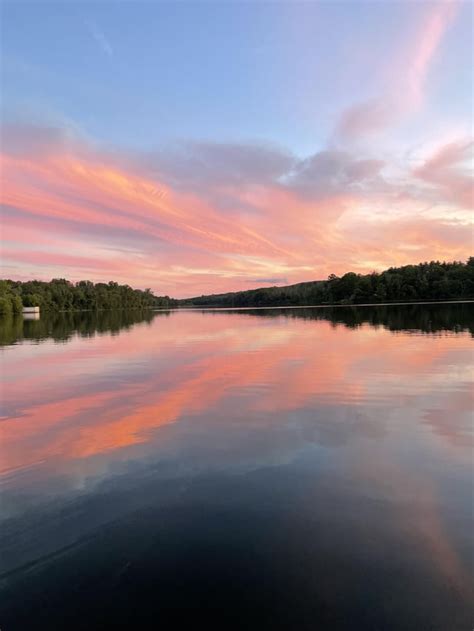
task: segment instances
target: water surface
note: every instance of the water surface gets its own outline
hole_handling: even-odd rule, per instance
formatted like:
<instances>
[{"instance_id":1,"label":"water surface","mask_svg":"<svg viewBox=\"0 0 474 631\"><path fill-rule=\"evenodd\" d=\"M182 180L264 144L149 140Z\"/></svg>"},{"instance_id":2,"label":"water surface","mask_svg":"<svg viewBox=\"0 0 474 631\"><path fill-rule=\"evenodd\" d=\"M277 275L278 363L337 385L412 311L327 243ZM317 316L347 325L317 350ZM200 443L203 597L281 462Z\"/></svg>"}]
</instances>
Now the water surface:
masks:
<instances>
[{"instance_id":1,"label":"water surface","mask_svg":"<svg viewBox=\"0 0 474 631\"><path fill-rule=\"evenodd\" d=\"M202 621L206 628L227 629L468 630L472 629L472 398L474 309L472 304L370 308L60 314L31 321L12 319L0 322L2 351L1 482L1 585L0 624L2 629L189 628Z\"/></svg>"}]
</instances>

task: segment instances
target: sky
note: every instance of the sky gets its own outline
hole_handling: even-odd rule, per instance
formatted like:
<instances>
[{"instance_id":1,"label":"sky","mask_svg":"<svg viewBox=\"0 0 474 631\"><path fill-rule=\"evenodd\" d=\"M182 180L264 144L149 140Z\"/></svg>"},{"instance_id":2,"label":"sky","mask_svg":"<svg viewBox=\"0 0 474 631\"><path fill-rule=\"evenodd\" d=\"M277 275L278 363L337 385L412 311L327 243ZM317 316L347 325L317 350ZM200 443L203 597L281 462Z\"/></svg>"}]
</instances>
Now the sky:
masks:
<instances>
[{"instance_id":1,"label":"sky","mask_svg":"<svg viewBox=\"0 0 474 631\"><path fill-rule=\"evenodd\" d=\"M473 252L472 209L473 5L469 2L356 1L344 2L25 2L8 0L1 3L1 123L2 277L21 280L61 278L125 283L163 295L183 297L325 278L331 273L366 272L429 260L466 260Z\"/></svg>"}]
</instances>

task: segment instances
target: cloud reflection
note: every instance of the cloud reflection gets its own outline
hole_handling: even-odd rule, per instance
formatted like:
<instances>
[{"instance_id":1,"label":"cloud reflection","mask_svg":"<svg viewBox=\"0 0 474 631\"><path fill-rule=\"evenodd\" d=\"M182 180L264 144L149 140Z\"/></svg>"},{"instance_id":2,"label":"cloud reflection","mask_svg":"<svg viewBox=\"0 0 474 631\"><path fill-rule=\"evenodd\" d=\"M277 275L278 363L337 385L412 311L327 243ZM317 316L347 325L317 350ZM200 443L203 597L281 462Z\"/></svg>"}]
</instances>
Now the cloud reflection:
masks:
<instances>
[{"instance_id":1,"label":"cloud reflection","mask_svg":"<svg viewBox=\"0 0 474 631\"><path fill-rule=\"evenodd\" d=\"M381 411L392 415L393 402L402 396L413 420L433 429L441 440L464 451L466 424L462 419L469 407L467 382L457 366L471 367L472 358L462 335L437 338L412 336L400 343L399 336L366 325L356 331L327 323L292 319L290 324L284 316L268 318L235 313L203 314L181 312L154 321L151 328L138 327L122 335L88 340L74 339L69 345L60 347L50 345L16 347L10 358L10 378L5 387L4 405L8 415L1 423L3 467L6 472L41 461L67 470L69 461L94 457L127 458L127 447L159 443L159 428L188 419L212 432L209 418L219 418L220 430L237 418L242 432L252 432L255 424L269 430L315 411L314 424L325 429L317 409L341 406L365 422L332 421L331 432L356 433L372 426L374 433L387 425L377 418ZM25 401L23 382L29 382L29 395ZM445 409L449 408L451 421L445 422ZM55 376L55 387L51 389L51 375Z\"/></svg>"}]
</instances>

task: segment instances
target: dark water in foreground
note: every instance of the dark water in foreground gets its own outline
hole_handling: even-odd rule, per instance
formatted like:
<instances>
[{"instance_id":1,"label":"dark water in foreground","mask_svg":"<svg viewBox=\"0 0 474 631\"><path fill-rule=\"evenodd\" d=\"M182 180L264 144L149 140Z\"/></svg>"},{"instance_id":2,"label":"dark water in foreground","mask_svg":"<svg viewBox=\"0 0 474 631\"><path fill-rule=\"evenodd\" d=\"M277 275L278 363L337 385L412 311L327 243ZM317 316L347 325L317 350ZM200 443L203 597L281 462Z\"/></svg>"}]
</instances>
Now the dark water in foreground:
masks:
<instances>
[{"instance_id":1,"label":"dark water in foreground","mask_svg":"<svg viewBox=\"0 0 474 631\"><path fill-rule=\"evenodd\" d=\"M438 306L214 312L109 313L65 315L33 321L0 321L2 363L0 577L0 626L3 631L30 629L198 628L211 629L304 629L467 631L473 628L472 461L473 304Z\"/></svg>"}]
</instances>

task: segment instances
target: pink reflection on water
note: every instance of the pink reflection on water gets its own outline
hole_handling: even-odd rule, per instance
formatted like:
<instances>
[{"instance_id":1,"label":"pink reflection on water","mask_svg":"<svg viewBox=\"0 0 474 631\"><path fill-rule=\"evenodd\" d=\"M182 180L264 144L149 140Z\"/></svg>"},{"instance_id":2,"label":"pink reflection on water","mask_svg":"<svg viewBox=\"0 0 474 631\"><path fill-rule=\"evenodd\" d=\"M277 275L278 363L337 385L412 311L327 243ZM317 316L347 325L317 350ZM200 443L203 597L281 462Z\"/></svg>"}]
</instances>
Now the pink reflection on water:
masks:
<instances>
[{"instance_id":1,"label":"pink reflection on water","mask_svg":"<svg viewBox=\"0 0 474 631\"><path fill-rule=\"evenodd\" d=\"M75 338L70 344L58 345L50 342L11 348L7 350L8 375L3 398L8 410L13 410L0 426L4 472L54 458L57 467L67 467L68 461L108 453L112 457L126 458L126 447L159 439L156 429L192 415L197 423L210 411L220 413L224 424L233 414L235 397L239 402L239 418L245 417L245 424L281 422L282 411L293 412L325 402L368 407L404 403L413 419L422 420L444 441L461 449L466 447L463 424L455 421L465 413L471 399L466 383L466 371L472 368L472 356L465 335L427 336L393 334L384 329L365 326L355 330L321 321L317 322L283 317L265 318L233 313L206 314L194 313L176 313L165 319L156 319L151 327L136 327L117 336L102 336L90 339ZM440 396L449 410L449 423L443 410L430 409L427 400L433 395ZM276 422L274 413L281 415Z\"/></svg>"}]
</instances>

